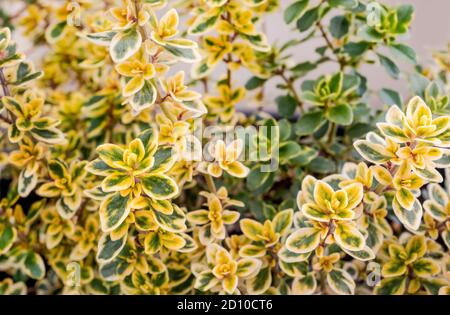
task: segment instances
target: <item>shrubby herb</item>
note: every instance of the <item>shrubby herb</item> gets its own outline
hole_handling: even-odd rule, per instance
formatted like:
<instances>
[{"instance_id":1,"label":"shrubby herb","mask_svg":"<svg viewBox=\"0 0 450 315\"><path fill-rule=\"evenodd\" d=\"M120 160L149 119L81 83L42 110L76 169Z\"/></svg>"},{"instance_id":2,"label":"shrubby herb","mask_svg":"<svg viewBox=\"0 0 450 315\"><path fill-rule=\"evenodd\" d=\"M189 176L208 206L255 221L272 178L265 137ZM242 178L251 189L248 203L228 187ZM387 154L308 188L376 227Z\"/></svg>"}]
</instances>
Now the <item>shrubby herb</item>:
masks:
<instances>
[{"instance_id":1,"label":"shrubby herb","mask_svg":"<svg viewBox=\"0 0 450 315\"><path fill-rule=\"evenodd\" d=\"M145 0L58 2L18 0L19 14L0 8L0 130L0 181L0 294L450 294L450 130L449 87L450 50L434 52L435 65L421 65L413 49L402 41L413 23L414 9L409 5L392 6L366 0L290 1L283 8L277 0ZM369 65L407 84L413 93L404 95L387 86L376 92L364 71ZM292 40L284 42L266 36L268 14L281 11ZM13 40L21 32L35 47L45 51L36 67ZM317 44L312 60L297 59L292 55L310 42ZM324 63L333 70L323 72Z\"/></svg>"}]
</instances>

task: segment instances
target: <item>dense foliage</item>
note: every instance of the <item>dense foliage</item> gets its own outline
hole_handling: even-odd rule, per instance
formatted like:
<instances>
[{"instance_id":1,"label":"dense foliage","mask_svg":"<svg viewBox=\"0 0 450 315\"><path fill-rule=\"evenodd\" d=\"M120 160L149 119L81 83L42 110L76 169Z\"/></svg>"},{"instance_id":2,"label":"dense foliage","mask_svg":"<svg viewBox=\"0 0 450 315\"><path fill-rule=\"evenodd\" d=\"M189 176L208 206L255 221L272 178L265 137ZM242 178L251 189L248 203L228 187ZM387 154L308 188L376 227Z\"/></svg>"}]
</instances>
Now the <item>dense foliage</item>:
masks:
<instances>
[{"instance_id":1,"label":"dense foliage","mask_svg":"<svg viewBox=\"0 0 450 315\"><path fill-rule=\"evenodd\" d=\"M392 6L366 0L290 1L265 0L80 0L76 1L16 0L11 8L0 7L0 80L2 91L0 106L0 294L450 294L450 165L449 50L434 53L435 65L420 64L413 49L403 42L413 22L414 11L411 5ZM388 87L377 90L365 72L371 67L403 82L412 92L406 96ZM271 15L282 13L291 40L284 42L267 36L265 30L279 26L267 23ZM24 41L30 41L34 63L21 52ZM301 59L301 50L314 46L313 60Z\"/></svg>"}]
</instances>

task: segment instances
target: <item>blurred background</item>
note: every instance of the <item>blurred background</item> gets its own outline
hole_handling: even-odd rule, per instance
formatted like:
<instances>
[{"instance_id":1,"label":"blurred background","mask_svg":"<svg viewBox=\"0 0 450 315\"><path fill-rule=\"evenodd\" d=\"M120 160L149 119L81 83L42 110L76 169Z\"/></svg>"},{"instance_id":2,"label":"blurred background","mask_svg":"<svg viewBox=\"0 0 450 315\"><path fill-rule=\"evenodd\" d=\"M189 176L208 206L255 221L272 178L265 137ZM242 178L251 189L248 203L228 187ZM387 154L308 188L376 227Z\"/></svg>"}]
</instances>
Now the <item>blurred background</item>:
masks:
<instances>
[{"instance_id":1,"label":"blurred background","mask_svg":"<svg viewBox=\"0 0 450 315\"><path fill-rule=\"evenodd\" d=\"M427 67L433 67L432 53L439 50L445 50L450 40L450 0L383 0L382 2L390 5L411 4L415 6L415 16L410 33L407 38L401 38L405 43L414 48L417 53L419 63ZM265 16L264 30L270 43L278 42L282 43L294 38L301 38L305 34L300 34L294 25L288 26L283 22L283 10L295 0L280 0L281 8L276 12ZM367 65L360 70L369 80L370 84L369 89L379 90L380 88L387 87L400 91L404 98L409 97L408 84L404 75L397 81L388 76L382 67L375 65ZM317 56L314 49L324 45L323 39L319 37L303 44L295 50L291 51L294 64L310 60L315 60ZM21 51L31 52L29 58L37 60L44 55L45 51L32 48L29 42L16 32L15 37ZM274 100L279 93L274 87L278 82L272 81L265 91L265 109L274 109ZM307 75L305 79L315 79L318 75L337 70L337 66L330 63L326 63ZM22 6L13 0L0 0L0 8L10 12L15 12ZM250 76L247 72L239 72L234 75L235 85L244 85ZM240 104L240 108L253 108L251 95ZM412 71L411 65L399 62L398 65L407 73ZM371 99L372 106L381 106L381 100L374 95ZM219 78L225 69L219 68L214 77ZM182 69L189 73L189 67L183 66ZM59 0L44 0L48 2ZM177 0L168 0L170 3Z\"/></svg>"},{"instance_id":2,"label":"blurred background","mask_svg":"<svg viewBox=\"0 0 450 315\"><path fill-rule=\"evenodd\" d=\"M415 8L415 15L409 36L401 39L416 51L419 63L424 65L433 67L432 53L439 50L445 50L450 40L450 20L449 16L450 8L450 0L384 0L383 3L390 5L412 4ZM407 82L405 76L396 81L390 77L382 67L375 65L369 65L362 68L360 71L366 75L370 84L370 88L375 89L386 87L400 91L404 98L410 96ZM270 41L278 41L283 42L296 36L299 36L299 31L287 28L283 21L282 9L267 17L267 25L265 30ZM314 49L323 44L323 38L317 38L317 40L302 44L303 49L300 51L292 51L297 63L306 60L314 60L316 57ZM313 78L317 77L318 73L322 74L327 70L332 71L337 70L337 66L334 66L330 63L326 63L315 72L308 74L307 78ZM413 71L408 63L397 62L401 69L407 72ZM281 0L281 5L283 9L293 2L293 0ZM378 106L382 105L380 98L374 97L372 99L373 105ZM267 92L268 99L277 97L270 95L273 90L269 89Z\"/></svg>"}]
</instances>

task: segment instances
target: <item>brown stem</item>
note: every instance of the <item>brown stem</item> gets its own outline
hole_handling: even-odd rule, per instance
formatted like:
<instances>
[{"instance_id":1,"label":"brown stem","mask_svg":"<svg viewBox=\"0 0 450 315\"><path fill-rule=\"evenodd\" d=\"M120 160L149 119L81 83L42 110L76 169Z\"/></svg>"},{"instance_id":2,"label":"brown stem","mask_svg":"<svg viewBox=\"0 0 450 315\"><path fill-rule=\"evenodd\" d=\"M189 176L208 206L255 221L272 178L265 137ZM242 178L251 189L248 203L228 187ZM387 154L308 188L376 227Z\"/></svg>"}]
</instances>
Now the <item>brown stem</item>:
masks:
<instances>
[{"instance_id":1,"label":"brown stem","mask_svg":"<svg viewBox=\"0 0 450 315\"><path fill-rule=\"evenodd\" d=\"M0 68L0 84L1 84L4 96L11 96L11 95L6 78L3 71L3 68ZM6 114L7 115L0 115L0 119L9 124L12 124L13 122L8 110L6 109L5 108Z\"/></svg>"},{"instance_id":2,"label":"brown stem","mask_svg":"<svg viewBox=\"0 0 450 315\"><path fill-rule=\"evenodd\" d=\"M0 68L0 81L3 91L4 96L9 96L11 95L10 92L6 78L3 71L3 68Z\"/></svg>"},{"instance_id":3,"label":"brown stem","mask_svg":"<svg viewBox=\"0 0 450 315\"><path fill-rule=\"evenodd\" d=\"M279 74L280 76L286 84L289 90L292 94L298 105L301 113L304 113L303 102L301 101L299 96L295 88L291 79L287 78L284 72L284 67L283 69Z\"/></svg>"},{"instance_id":4,"label":"brown stem","mask_svg":"<svg viewBox=\"0 0 450 315\"><path fill-rule=\"evenodd\" d=\"M327 45L332 52L336 57L339 64L341 70L344 70L345 66L345 61L336 53L336 49L333 44L329 37L320 21L318 21L317 24L316 24L319 30Z\"/></svg>"},{"instance_id":5,"label":"brown stem","mask_svg":"<svg viewBox=\"0 0 450 315\"><path fill-rule=\"evenodd\" d=\"M325 144L330 145L333 143L336 131L336 125L335 123L331 123L330 126L328 137L327 143Z\"/></svg>"},{"instance_id":6,"label":"brown stem","mask_svg":"<svg viewBox=\"0 0 450 315\"><path fill-rule=\"evenodd\" d=\"M322 25L320 21L316 23L319 30L320 31L322 36L326 42L328 47L334 52L335 50L334 46L329 38Z\"/></svg>"}]
</instances>

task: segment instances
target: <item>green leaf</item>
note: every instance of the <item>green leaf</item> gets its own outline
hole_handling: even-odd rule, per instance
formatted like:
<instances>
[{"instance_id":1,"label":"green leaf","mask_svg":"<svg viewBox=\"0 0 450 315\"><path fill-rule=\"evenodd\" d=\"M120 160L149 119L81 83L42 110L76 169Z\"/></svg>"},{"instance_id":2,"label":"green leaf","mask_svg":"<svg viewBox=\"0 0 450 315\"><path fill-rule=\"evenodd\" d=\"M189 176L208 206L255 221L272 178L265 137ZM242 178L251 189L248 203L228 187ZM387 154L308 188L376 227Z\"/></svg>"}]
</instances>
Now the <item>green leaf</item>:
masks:
<instances>
[{"instance_id":1,"label":"green leaf","mask_svg":"<svg viewBox=\"0 0 450 315\"><path fill-rule=\"evenodd\" d=\"M319 245L320 241L320 230L313 228L300 228L293 233L287 238L286 243L286 248L290 251L299 254L308 253L312 251Z\"/></svg>"},{"instance_id":2,"label":"green leaf","mask_svg":"<svg viewBox=\"0 0 450 315\"><path fill-rule=\"evenodd\" d=\"M429 294L436 295L438 295L441 288L444 287L448 286L448 282L447 281L443 279L427 277L428 278L423 278L422 277L421 282L423 286Z\"/></svg>"},{"instance_id":3,"label":"green leaf","mask_svg":"<svg viewBox=\"0 0 450 315\"><path fill-rule=\"evenodd\" d=\"M255 295L262 294L268 290L272 282L271 268L272 267L268 266L264 268L261 268L257 275L256 276L252 278L247 280L247 289L249 294Z\"/></svg>"},{"instance_id":4,"label":"green leaf","mask_svg":"<svg viewBox=\"0 0 450 315\"><path fill-rule=\"evenodd\" d=\"M206 32L214 27L220 15L220 10L217 14L212 15L208 14L203 14L197 17L194 22L190 27L188 32L192 35L200 35L206 33Z\"/></svg>"},{"instance_id":5,"label":"green leaf","mask_svg":"<svg viewBox=\"0 0 450 315\"><path fill-rule=\"evenodd\" d=\"M154 232L150 232L150 233L146 235L144 242L145 253L149 255L152 255L156 253L160 250L162 246L162 242L161 238L159 234Z\"/></svg>"},{"instance_id":6,"label":"green leaf","mask_svg":"<svg viewBox=\"0 0 450 315\"><path fill-rule=\"evenodd\" d=\"M313 273L310 273L304 277L299 278L295 278L292 284L292 293L298 295L308 295L313 294L317 286L317 283L315 277Z\"/></svg>"},{"instance_id":7,"label":"green leaf","mask_svg":"<svg viewBox=\"0 0 450 315\"><path fill-rule=\"evenodd\" d=\"M408 142L409 138L403 130L403 129L395 125L386 123L377 123L377 126L380 131L384 136L389 137L398 141L404 142Z\"/></svg>"},{"instance_id":8,"label":"green leaf","mask_svg":"<svg viewBox=\"0 0 450 315\"><path fill-rule=\"evenodd\" d=\"M258 78L260 77L253 76L246 82L245 87L248 90L253 90L263 85L266 81L266 79Z\"/></svg>"},{"instance_id":9,"label":"green leaf","mask_svg":"<svg viewBox=\"0 0 450 315\"><path fill-rule=\"evenodd\" d=\"M207 58L206 58L202 60L195 65L194 65L192 69L192 73L191 73L193 78L198 79L203 78L209 74L213 68L208 65Z\"/></svg>"},{"instance_id":10,"label":"green leaf","mask_svg":"<svg viewBox=\"0 0 450 315\"><path fill-rule=\"evenodd\" d=\"M112 240L109 233L104 233L101 237L98 244L98 249L96 258L99 263L105 263L110 261L116 257L120 252L126 244L127 238L127 233L118 240Z\"/></svg>"},{"instance_id":11,"label":"green leaf","mask_svg":"<svg viewBox=\"0 0 450 315\"><path fill-rule=\"evenodd\" d=\"M149 128L144 130L138 135L138 137L142 142L144 146L146 154L150 152L154 152L154 150L157 145L157 138L158 136L156 130L152 127ZM159 157L158 159L158 165L160 162Z\"/></svg>"},{"instance_id":12,"label":"green leaf","mask_svg":"<svg viewBox=\"0 0 450 315\"><path fill-rule=\"evenodd\" d=\"M38 254L32 251L28 251L23 262L24 272L30 277L34 279L40 279L44 278L46 270L44 262L41 256Z\"/></svg>"},{"instance_id":13,"label":"green leaf","mask_svg":"<svg viewBox=\"0 0 450 315\"><path fill-rule=\"evenodd\" d=\"M262 210L265 218L266 219L272 220L277 213L277 211L274 206L270 205L266 203L264 203L263 208ZM264 252L265 254L265 250L264 248Z\"/></svg>"},{"instance_id":14,"label":"green leaf","mask_svg":"<svg viewBox=\"0 0 450 315\"><path fill-rule=\"evenodd\" d=\"M450 150L446 149L443 149L442 151L442 155L439 159L434 161L436 167L441 168L446 168L450 166Z\"/></svg>"},{"instance_id":15,"label":"green leaf","mask_svg":"<svg viewBox=\"0 0 450 315\"><path fill-rule=\"evenodd\" d=\"M0 255L5 253L8 252L11 247L16 239L17 235L17 233L15 229L10 225L0 224Z\"/></svg>"},{"instance_id":16,"label":"green leaf","mask_svg":"<svg viewBox=\"0 0 450 315\"><path fill-rule=\"evenodd\" d=\"M48 164L48 168L50 176L54 179L61 179L68 178L69 176L67 170L67 169L63 163L57 160L50 160Z\"/></svg>"},{"instance_id":17,"label":"green leaf","mask_svg":"<svg viewBox=\"0 0 450 315\"><path fill-rule=\"evenodd\" d=\"M373 43L377 43L382 41L383 39L383 34L380 33L371 27L367 25L359 28L357 34L362 40Z\"/></svg>"},{"instance_id":18,"label":"green leaf","mask_svg":"<svg viewBox=\"0 0 450 315\"><path fill-rule=\"evenodd\" d=\"M305 135L309 135L315 132L324 122L324 114L322 110L318 110L320 111L309 112L301 116L299 120L296 122L295 127L295 133L299 136Z\"/></svg>"},{"instance_id":19,"label":"green leaf","mask_svg":"<svg viewBox=\"0 0 450 315\"><path fill-rule=\"evenodd\" d=\"M128 100L130 105L135 111L140 112L147 108L151 107L155 103L157 96L157 91L155 85L151 82L146 80L143 87L136 93L131 96Z\"/></svg>"},{"instance_id":20,"label":"green leaf","mask_svg":"<svg viewBox=\"0 0 450 315\"><path fill-rule=\"evenodd\" d=\"M415 200L412 209L408 210L402 207L396 199L394 198L392 205L395 214L400 221L402 223L409 229L413 230L417 230L420 225L423 213L422 205L420 203L416 198Z\"/></svg>"},{"instance_id":21,"label":"green leaf","mask_svg":"<svg viewBox=\"0 0 450 315\"><path fill-rule=\"evenodd\" d=\"M104 264L100 264L99 269L100 274L105 280L110 281L120 281L133 270L134 264L128 259L135 254L132 248L127 244L118 255L112 260Z\"/></svg>"},{"instance_id":22,"label":"green leaf","mask_svg":"<svg viewBox=\"0 0 450 315\"><path fill-rule=\"evenodd\" d=\"M397 79L399 78L399 75L400 71L398 67L392 60L385 56L380 54L377 54L377 55L379 59L380 63L385 69L392 78Z\"/></svg>"},{"instance_id":23,"label":"green leaf","mask_svg":"<svg viewBox=\"0 0 450 315\"><path fill-rule=\"evenodd\" d=\"M301 148L299 144L293 141L288 141L281 144L280 143L279 150L279 156L280 160L282 163L287 162L292 159L298 156L301 152Z\"/></svg>"},{"instance_id":24,"label":"green leaf","mask_svg":"<svg viewBox=\"0 0 450 315\"><path fill-rule=\"evenodd\" d=\"M26 169L23 169L20 173L19 177L18 186L18 191L21 197L27 197L36 186L39 177L37 172L33 172L28 176L26 176Z\"/></svg>"},{"instance_id":25,"label":"green leaf","mask_svg":"<svg viewBox=\"0 0 450 315\"><path fill-rule=\"evenodd\" d=\"M196 280L194 286L195 288L201 291L207 291L216 285L219 281L214 275L211 271L207 270L200 273L196 278Z\"/></svg>"},{"instance_id":26,"label":"green leaf","mask_svg":"<svg viewBox=\"0 0 450 315\"><path fill-rule=\"evenodd\" d=\"M385 104L386 105L397 105L401 107L403 103L402 97L401 96L397 91L386 88L383 88L380 92L380 96L381 98Z\"/></svg>"},{"instance_id":27,"label":"green leaf","mask_svg":"<svg viewBox=\"0 0 450 315\"><path fill-rule=\"evenodd\" d=\"M353 139L360 138L364 136L369 132L373 130L375 128L371 125L366 123L356 123L350 127L347 132L348 135Z\"/></svg>"},{"instance_id":28,"label":"green leaf","mask_svg":"<svg viewBox=\"0 0 450 315\"><path fill-rule=\"evenodd\" d=\"M58 199L56 206L58 213L63 219L68 220L72 218L75 214L79 207L81 203L81 197L78 195L74 194L73 196L68 196Z\"/></svg>"},{"instance_id":29,"label":"green leaf","mask_svg":"<svg viewBox=\"0 0 450 315\"><path fill-rule=\"evenodd\" d=\"M354 147L363 158L370 162L377 164L381 164L388 161L393 158L392 154L385 149L382 145L378 144L374 144L366 140L358 140L354 142Z\"/></svg>"},{"instance_id":30,"label":"green leaf","mask_svg":"<svg viewBox=\"0 0 450 315\"><path fill-rule=\"evenodd\" d=\"M290 69L291 71L303 74L305 74L317 68L317 64L313 63L309 61L305 61L307 62L303 62L296 65Z\"/></svg>"},{"instance_id":31,"label":"green leaf","mask_svg":"<svg viewBox=\"0 0 450 315\"><path fill-rule=\"evenodd\" d=\"M307 253L303 254L298 254L288 250L285 246L283 247L282 247L278 253L278 258L279 256L280 260L288 263L304 261L308 259L312 252Z\"/></svg>"},{"instance_id":32,"label":"green leaf","mask_svg":"<svg viewBox=\"0 0 450 315\"><path fill-rule=\"evenodd\" d=\"M304 166L306 165L314 159L318 155L318 151L316 149L306 146L302 146L300 154L291 160L290 162L296 165L300 166Z\"/></svg>"},{"instance_id":33,"label":"green leaf","mask_svg":"<svg viewBox=\"0 0 450 315\"><path fill-rule=\"evenodd\" d=\"M124 61L129 58L137 52L141 46L142 42L142 37L140 32L135 28L131 28L127 30L119 33L114 36L111 42L110 49L110 53L112 58L115 63L119 63Z\"/></svg>"},{"instance_id":34,"label":"green leaf","mask_svg":"<svg viewBox=\"0 0 450 315\"><path fill-rule=\"evenodd\" d=\"M367 51L369 47L369 43L362 41L360 42L350 42L344 45L344 52L348 54L349 56L354 58L358 57L362 55Z\"/></svg>"},{"instance_id":35,"label":"green leaf","mask_svg":"<svg viewBox=\"0 0 450 315\"><path fill-rule=\"evenodd\" d=\"M337 223L336 228L333 234L334 238L335 238L336 242L340 247L350 251L360 251L364 249L365 245L365 239L361 232L354 226L349 223Z\"/></svg>"},{"instance_id":36,"label":"green leaf","mask_svg":"<svg viewBox=\"0 0 450 315\"><path fill-rule=\"evenodd\" d=\"M279 264L281 268L281 270L285 272L288 276L295 278L300 277L302 277L306 275L308 271L308 263L303 261L304 262L300 262L288 263L280 260Z\"/></svg>"},{"instance_id":37,"label":"green leaf","mask_svg":"<svg viewBox=\"0 0 450 315\"><path fill-rule=\"evenodd\" d=\"M30 81L40 78L43 74L44 73L40 71L38 72L33 72L33 67L32 63L28 62L22 62L17 66L16 77L16 81L10 83L13 85L21 85Z\"/></svg>"},{"instance_id":38,"label":"green leaf","mask_svg":"<svg viewBox=\"0 0 450 315\"><path fill-rule=\"evenodd\" d=\"M336 97L340 95L342 91L344 76L343 72L338 72L332 76L329 82L330 96L331 94Z\"/></svg>"},{"instance_id":39,"label":"green leaf","mask_svg":"<svg viewBox=\"0 0 450 315\"><path fill-rule=\"evenodd\" d=\"M318 106L324 105L324 103L314 92L310 91L306 90L308 91L304 91L300 96L300 99L304 102L308 104L315 105L320 105Z\"/></svg>"},{"instance_id":40,"label":"green leaf","mask_svg":"<svg viewBox=\"0 0 450 315\"><path fill-rule=\"evenodd\" d=\"M333 291L338 294L345 295L353 295L355 290L355 284L351 276L345 270L341 269L333 269L331 272L327 273L327 282Z\"/></svg>"},{"instance_id":41,"label":"green leaf","mask_svg":"<svg viewBox=\"0 0 450 315\"><path fill-rule=\"evenodd\" d=\"M154 155L153 154L154 160L154 162L152 167L149 171L149 172L154 173L164 173L168 171L172 167L176 160L176 151L175 153L173 146L164 145L163 146L159 146Z\"/></svg>"},{"instance_id":42,"label":"green leaf","mask_svg":"<svg viewBox=\"0 0 450 315\"><path fill-rule=\"evenodd\" d=\"M84 37L93 43L97 45L104 46L109 46L113 38L117 33L117 31L104 31L106 32L102 32L89 34L84 35Z\"/></svg>"},{"instance_id":43,"label":"green leaf","mask_svg":"<svg viewBox=\"0 0 450 315\"><path fill-rule=\"evenodd\" d=\"M421 74L417 73L414 73L409 76L409 80L411 87L413 93L423 98L424 98L426 89L428 86L430 82L428 78L427 78Z\"/></svg>"},{"instance_id":44,"label":"green leaf","mask_svg":"<svg viewBox=\"0 0 450 315\"><path fill-rule=\"evenodd\" d=\"M46 29L45 33L45 37L48 43L54 43L63 37L65 29L66 29L67 24L66 20L62 22L56 23L51 25Z\"/></svg>"},{"instance_id":45,"label":"green leaf","mask_svg":"<svg viewBox=\"0 0 450 315\"><path fill-rule=\"evenodd\" d=\"M335 163L331 160L327 158L319 156L312 160L307 166L309 171L320 174L328 174L336 171L336 167Z\"/></svg>"},{"instance_id":46,"label":"green leaf","mask_svg":"<svg viewBox=\"0 0 450 315\"><path fill-rule=\"evenodd\" d=\"M193 63L199 61L200 57L196 49L196 47L184 47L174 46L172 45L168 44L164 46L165 51L166 50L181 61L188 63Z\"/></svg>"},{"instance_id":47,"label":"green leaf","mask_svg":"<svg viewBox=\"0 0 450 315\"><path fill-rule=\"evenodd\" d=\"M331 19L330 23L329 28L331 34L334 38L339 39L346 35L349 31L350 23L348 20L345 16L336 16Z\"/></svg>"},{"instance_id":48,"label":"green leaf","mask_svg":"<svg viewBox=\"0 0 450 315\"><path fill-rule=\"evenodd\" d=\"M144 192L151 198L157 200L166 200L171 198L178 194L178 186L176 182L171 178L166 175L160 174L149 174L141 177L140 178Z\"/></svg>"},{"instance_id":49,"label":"green leaf","mask_svg":"<svg viewBox=\"0 0 450 315\"><path fill-rule=\"evenodd\" d=\"M271 177L273 181L273 178L270 172L262 172L261 170L261 166L257 165L250 170L250 171L247 177L246 183L246 187L251 191L255 192L261 188L267 186L267 183L270 183Z\"/></svg>"},{"instance_id":50,"label":"green leaf","mask_svg":"<svg viewBox=\"0 0 450 315\"><path fill-rule=\"evenodd\" d=\"M406 284L406 277L401 276L399 277L384 278L375 288L374 292L378 295L401 295L404 293Z\"/></svg>"},{"instance_id":51,"label":"green leaf","mask_svg":"<svg viewBox=\"0 0 450 315\"><path fill-rule=\"evenodd\" d=\"M250 35L242 33L240 33L241 38L247 41L254 50L261 52L267 52L271 49L267 41L265 34L261 33L253 34L255 35Z\"/></svg>"},{"instance_id":52,"label":"green leaf","mask_svg":"<svg viewBox=\"0 0 450 315\"><path fill-rule=\"evenodd\" d=\"M239 254L242 257L262 257L266 254L266 250L264 246L261 246L249 244L241 247Z\"/></svg>"},{"instance_id":53,"label":"green leaf","mask_svg":"<svg viewBox=\"0 0 450 315\"><path fill-rule=\"evenodd\" d=\"M130 211L129 204L129 196L122 196L119 192L109 196L103 200L100 206L99 213L102 230L104 232L109 232L119 227L122 223L127 217Z\"/></svg>"},{"instance_id":54,"label":"green leaf","mask_svg":"<svg viewBox=\"0 0 450 315\"><path fill-rule=\"evenodd\" d=\"M427 87L425 91L426 98L438 98L441 93L440 88L436 81L432 81Z\"/></svg>"},{"instance_id":55,"label":"green leaf","mask_svg":"<svg viewBox=\"0 0 450 315\"><path fill-rule=\"evenodd\" d=\"M437 264L434 260L427 258L422 258L420 259L415 261L412 265L412 272L419 277L426 277L431 275L435 275L440 271L440 267L438 263Z\"/></svg>"},{"instance_id":56,"label":"green leaf","mask_svg":"<svg viewBox=\"0 0 450 315\"><path fill-rule=\"evenodd\" d=\"M293 115L296 109L297 103L295 99L295 98L290 95L286 95L282 96L277 96L276 101L278 108L278 113L283 117L289 118Z\"/></svg>"},{"instance_id":57,"label":"green leaf","mask_svg":"<svg viewBox=\"0 0 450 315\"><path fill-rule=\"evenodd\" d=\"M159 211L153 211L156 220L159 226L161 226L165 230L175 233L185 231L186 227L185 223L186 219L184 212L177 206L173 203L173 210L172 214L168 215L163 213Z\"/></svg>"},{"instance_id":58,"label":"green leaf","mask_svg":"<svg viewBox=\"0 0 450 315\"><path fill-rule=\"evenodd\" d=\"M353 112L351 108L348 104L342 104L329 108L326 114L327 118L331 121L340 125L349 125L352 123L353 119Z\"/></svg>"},{"instance_id":59,"label":"green leaf","mask_svg":"<svg viewBox=\"0 0 450 315\"><path fill-rule=\"evenodd\" d=\"M287 118L278 121L280 134L280 141L284 141L289 140L292 134L292 125Z\"/></svg>"},{"instance_id":60,"label":"green leaf","mask_svg":"<svg viewBox=\"0 0 450 315\"><path fill-rule=\"evenodd\" d=\"M413 6L409 4L405 4L400 6L397 8L397 20L399 25L409 24L411 21L413 17L414 10L414 6Z\"/></svg>"},{"instance_id":61,"label":"green leaf","mask_svg":"<svg viewBox=\"0 0 450 315\"><path fill-rule=\"evenodd\" d=\"M297 1L292 4L288 6L284 12L284 20L286 24L289 24L300 16L306 8L309 2L309 0L300 0L302 1Z\"/></svg>"},{"instance_id":62,"label":"green leaf","mask_svg":"<svg viewBox=\"0 0 450 315\"><path fill-rule=\"evenodd\" d=\"M352 251L346 250L344 247L343 249L347 254L361 261L366 261L373 260L375 257L375 255L371 248L370 248L367 246L365 246L362 250L358 251Z\"/></svg>"},{"instance_id":63,"label":"green leaf","mask_svg":"<svg viewBox=\"0 0 450 315\"><path fill-rule=\"evenodd\" d=\"M433 167L429 165L428 165L423 168L424 169L417 168L416 170L416 174L422 178L429 182L434 182L438 183L443 181L442 175L440 174L438 170L437 170Z\"/></svg>"},{"instance_id":64,"label":"green leaf","mask_svg":"<svg viewBox=\"0 0 450 315\"><path fill-rule=\"evenodd\" d=\"M392 44L388 47L390 47L393 54L413 64L417 64L417 57L415 51L410 47L404 44L396 43L397 44Z\"/></svg>"},{"instance_id":65,"label":"green leaf","mask_svg":"<svg viewBox=\"0 0 450 315\"><path fill-rule=\"evenodd\" d=\"M319 18L319 7L315 7L305 12L297 22L297 27L300 32L303 32L309 29Z\"/></svg>"},{"instance_id":66,"label":"green leaf","mask_svg":"<svg viewBox=\"0 0 450 315\"><path fill-rule=\"evenodd\" d=\"M293 220L293 216L294 214L292 209L288 209L286 210L280 211L280 212L276 214L272 221L273 226L275 232L281 234L279 235L284 235L291 227Z\"/></svg>"},{"instance_id":67,"label":"green leaf","mask_svg":"<svg viewBox=\"0 0 450 315\"><path fill-rule=\"evenodd\" d=\"M57 144L61 143L64 139L64 134L59 130L55 128L42 129L34 128L30 130L33 135L33 137L40 141L45 142L51 144Z\"/></svg>"},{"instance_id":68,"label":"green leaf","mask_svg":"<svg viewBox=\"0 0 450 315\"><path fill-rule=\"evenodd\" d=\"M336 7L340 6L346 9L352 9L357 7L358 5L358 1L356 0L329 0L328 3L331 6Z\"/></svg>"}]
</instances>

